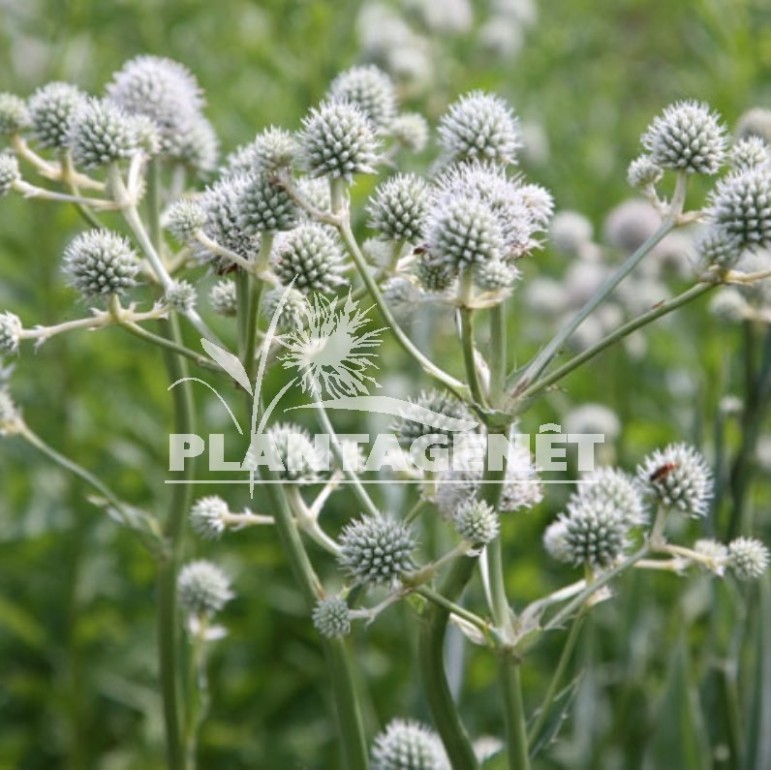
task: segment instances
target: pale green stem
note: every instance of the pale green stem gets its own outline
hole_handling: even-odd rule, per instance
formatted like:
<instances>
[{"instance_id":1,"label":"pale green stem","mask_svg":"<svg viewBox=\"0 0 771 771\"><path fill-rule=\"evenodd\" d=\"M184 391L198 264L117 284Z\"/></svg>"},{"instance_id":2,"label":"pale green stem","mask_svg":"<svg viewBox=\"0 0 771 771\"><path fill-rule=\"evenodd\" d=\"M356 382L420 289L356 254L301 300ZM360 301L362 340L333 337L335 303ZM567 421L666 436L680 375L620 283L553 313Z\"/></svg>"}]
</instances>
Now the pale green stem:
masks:
<instances>
[{"instance_id":1,"label":"pale green stem","mask_svg":"<svg viewBox=\"0 0 771 771\"><path fill-rule=\"evenodd\" d=\"M197 765L196 760L198 741L201 726L209 709L209 698L208 679L206 669L206 635L208 628L208 621L202 615L199 619L199 628L192 636L189 655L186 696L187 704L187 718L185 728L185 756L187 769L195 769Z\"/></svg>"},{"instance_id":2,"label":"pale green stem","mask_svg":"<svg viewBox=\"0 0 771 771\"><path fill-rule=\"evenodd\" d=\"M474 334L473 328L474 310L464 303L463 299L468 299L470 294L472 277L469 269L464 269L461 274L460 284L461 306L458 311L460 318L460 335L466 376L474 403L482 406L486 405L486 401L480 381L475 355Z\"/></svg>"},{"instance_id":3,"label":"pale green stem","mask_svg":"<svg viewBox=\"0 0 771 771\"><path fill-rule=\"evenodd\" d=\"M506 310L505 300L499 304L492 306L489 311L490 331L490 354L488 358L490 369L490 385L489 390L490 402L493 407L500 407L504 395L507 366L507 343Z\"/></svg>"}]
</instances>

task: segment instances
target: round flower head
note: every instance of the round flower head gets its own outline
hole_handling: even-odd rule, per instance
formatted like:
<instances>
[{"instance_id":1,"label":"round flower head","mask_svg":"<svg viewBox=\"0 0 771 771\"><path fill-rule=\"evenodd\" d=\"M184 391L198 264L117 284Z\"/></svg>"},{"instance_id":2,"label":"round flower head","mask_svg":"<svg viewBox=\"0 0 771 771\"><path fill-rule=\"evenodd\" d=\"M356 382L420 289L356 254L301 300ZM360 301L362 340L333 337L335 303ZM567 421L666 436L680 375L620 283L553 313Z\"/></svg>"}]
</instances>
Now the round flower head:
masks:
<instances>
[{"instance_id":1,"label":"round flower head","mask_svg":"<svg viewBox=\"0 0 771 771\"><path fill-rule=\"evenodd\" d=\"M300 136L301 154L305 168L313 176L327 176L350 181L355 174L372 173L377 162L378 145L372 125L362 110L353 104L333 100L324 103L312 110L309 116L305 118Z\"/></svg>"},{"instance_id":2,"label":"round flower head","mask_svg":"<svg viewBox=\"0 0 771 771\"><path fill-rule=\"evenodd\" d=\"M452 286L458 274L457 266L449 263L440 257L425 252L419 256L413 265L413 270L422 288L431 293L442 293Z\"/></svg>"},{"instance_id":3,"label":"round flower head","mask_svg":"<svg viewBox=\"0 0 771 771\"><path fill-rule=\"evenodd\" d=\"M44 86L33 93L28 103L32 133L42 146L58 149L63 149L67 148L71 120L86 101L86 95L74 86L66 83L54 82Z\"/></svg>"},{"instance_id":4,"label":"round flower head","mask_svg":"<svg viewBox=\"0 0 771 771\"><path fill-rule=\"evenodd\" d=\"M747 581L757 579L763 576L768 566L770 557L769 551L763 543L754 538L740 537L731 542L728 547L728 565L736 577L742 581Z\"/></svg>"},{"instance_id":5,"label":"round flower head","mask_svg":"<svg viewBox=\"0 0 771 771\"><path fill-rule=\"evenodd\" d=\"M585 477L579 491L578 496L588 502L594 501L607 504L616 510L617 515L630 526L645 524L648 520L648 515L639 484L635 479L620 469L605 467L595 470Z\"/></svg>"},{"instance_id":6,"label":"round flower head","mask_svg":"<svg viewBox=\"0 0 771 771\"><path fill-rule=\"evenodd\" d=\"M209 617L220 611L233 596L228 578L218 566L206 560L199 560L186 564L180 571L177 584L180 607L189 614Z\"/></svg>"},{"instance_id":7,"label":"round flower head","mask_svg":"<svg viewBox=\"0 0 771 771\"><path fill-rule=\"evenodd\" d=\"M235 316L237 311L237 295L235 282L227 279L224 279L217 282L211 289L209 295L209 302L214 312L219 315L228 317Z\"/></svg>"},{"instance_id":8,"label":"round flower head","mask_svg":"<svg viewBox=\"0 0 771 771\"><path fill-rule=\"evenodd\" d=\"M738 322L744 320L752 311L751 307L740 291L734 287L725 287L715 292L710 302L709 307L710 312L714 315L729 322Z\"/></svg>"},{"instance_id":9,"label":"round flower head","mask_svg":"<svg viewBox=\"0 0 771 771\"><path fill-rule=\"evenodd\" d=\"M324 179L304 176L298 179L296 183L296 190L302 197L306 201L315 208L323 212L328 212L331 208L331 200L330 187L328 181Z\"/></svg>"},{"instance_id":10,"label":"round flower head","mask_svg":"<svg viewBox=\"0 0 771 771\"><path fill-rule=\"evenodd\" d=\"M771 161L771 148L765 140L757 136L750 136L739 140L734 144L730 151L729 161L732 168L739 171L759 166L768 165Z\"/></svg>"},{"instance_id":11,"label":"round flower head","mask_svg":"<svg viewBox=\"0 0 771 771\"><path fill-rule=\"evenodd\" d=\"M736 130L736 134L739 139L755 136L764 140L767 144L771 144L771 109L756 107L748 110L741 116L738 122Z\"/></svg>"},{"instance_id":12,"label":"round flower head","mask_svg":"<svg viewBox=\"0 0 771 771\"><path fill-rule=\"evenodd\" d=\"M554 199L550 192L542 186L534 183L518 185L518 191L519 197L529 211L533 222L539 230L545 229L548 225L554 213Z\"/></svg>"},{"instance_id":13,"label":"round flower head","mask_svg":"<svg viewBox=\"0 0 771 771\"><path fill-rule=\"evenodd\" d=\"M411 317L417 310L422 299L422 292L412 281L401 276L394 276L386 281L381 288L383 298L398 319L406 319Z\"/></svg>"},{"instance_id":14,"label":"round flower head","mask_svg":"<svg viewBox=\"0 0 771 771\"><path fill-rule=\"evenodd\" d=\"M277 476L282 479L298 483L313 481L317 476L317 470L322 464L320 456L306 431L298 425L289 423L280 423L271 427L267 433L268 446L266 451L273 456L271 466L280 464L283 468L277 471Z\"/></svg>"},{"instance_id":15,"label":"round flower head","mask_svg":"<svg viewBox=\"0 0 771 771\"><path fill-rule=\"evenodd\" d=\"M569 561L576 565L585 564L601 568L609 566L621 556L626 548L628 523L618 514L615 506L611 502L596 500L586 500L579 496L574 498L568 505L568 513L560 519L564 524L564 548Z\"/></svg>"},{"instance_id":16,"label":"round flower head","mask_svg":"<svg viewBox=\"0 0 771 771\"><path fill-rule=\"evenodd\" d=\"M342 283L343 256L341 246L335 233L325 226L315 223L304 223L278 238L275 247L273 257L273 267L276 274L283 283L288 285L294 279L294 287L303 292L317 291L329 292Z\"/></svg>"},{"instance_id":17,"label":"round flower head","mask_svg":"<svg viewBox=\"0 0 771 771\"><path fill-rule=\"evenodd\" d=\"M731 174L719 181L712 195L708 212L714 224L728 234L737 238L742 248L757 249L771 247L771 166L759 166Z\"/></svg>"},{"instance_id":18,"label":"round flower head","mask_svg":"<svg viewBox=\"0 0 771 771\"><path fill-rule=\"evenodd\" d=\"M244 232L250 235L261 233L274 233L291 229L297 222L297 207L285 189L265 174L253 174L247 176L240 194L240 225Z\"/></svg>"},{"instance_id":19,"label":"round flower head","mask_svg":"<svg viewBox=\"0 0 771 771\"><path fill-rule=\"evenodd\" d=\"M627 172L627 180L630 186L637 189L643 190L657 184L663 176L663 170L649 155L641 155L630 163Z\"/></svg>"},{"instance_id":20,"label":"round flower head","mask_svg":"<svg viewBox=\"0 0 771 771\"><path fill-rule=\"evenodd\" d=\"M578 256L587 244L591 244L593 237L593 227L591 221L581 213L568 210L557 212L552 221L549 230L549 241L557 251L570 256Z\"/></svg>"},{"instance_id":21,"label":"round flower head","mask_svg":"<svg viewBox=\"0 0 771 771\"><path fill-rule=\"evenodd\" d=\"M739 238L723 229L713 228L708 229L699 241L697 247L698 253L704 266L709 267L716 266L724 269L733 267L741 257L742 249Z\"/></svg>"},{"instance_id":22,"label":"round flower head","mask_svg":"<svg viewBox=\"0 0 771 771\"><path fill-rule=\"evenodd\" d=\"M450 767L440 737L428 728L418 722L394 719L375 738L372 753L372 767L376 769L444 769Z\"/></svg>"},{"instance_id":23,"label":"round flower head","mask_svg":"<svg viewBox=\"0 0 771 771\"><path fill-rule=\"evenodd\" d=\"M185 280L174 281L166 291L164 298L165 303L171 308L180 313L186 314L194 310L197 300L197 293L195 287Z\"/></svg>"},{"instance_id":24,"label":"round flower head","mask_svg":"<svg viewBox=\"0 0 771 771\"><path fill-rule=\"evenodd\" d=\"M654 164L666 169L683 170L689 173L716 174L724 162L726 149L726 133L718 118L706 104L693 101L681 101L667 107L662 115L656 117L642 137L642 143Z\"/></svg>"},{"instance_id":25,"label":"round flower head","mask_svg":"<svg viewBox=\"0 0 771 771\"><path fill-rule=\"evenodd\" d=\"M694 551L707 560L708 564L704 564L707 568L716 574L722 576L729 559L729 554L728 547L718 541L711 539L698 539L693 546Z\"/></svg>"},{"instance_id":26,"label":"round flower head","mask_svg":"<svg viewBox=\"0 0 771 771\"><path fill-rule=\"evenodd\" d=\"M241 226L240 199L246 184L246 177L236 176L222 179L206 191L200 201L205 217L204 233L213 240L244 258L249 259L256 253L259 247L258 239L246 233ZM207 257L214 260L217 265L227 261L217 255L212 255L202 247L201 252Z\"/></svg>"},{"instance_id":27,"label":"round flower head","mask_svg":"<svg viewBox=\"0 0 771 771\"><path fill-rule=\"evenodd\" d=\"M0 93L0 135L13 135L18 133L27 127L30 122L30 116L25 101L13 94L7 93Z\"/></svg>"},{"instance_id":28,"label":"round flower head","mask_svg":"<svg viewBox=\"0 0 771 771\"><path fill-rule=\"evenodd\" d=\"M342 568L348 572L357 583L368 584L390 584L397 580L401 574L412 569L414 565L411 555L416 546L413 534L406 525L390 517L366 515L347 524L341 534L338 561Z\"/></svg>"},{"instance_id":29,"label":"round flower head","mask_svg":"<svg viewBox=\"0 0 771 771\"><path fill-rule=\"evenodd\" d=\"M226 528L225 519L230 512L228 505L223 499L217 496L207 496L197 500L191 509L189 516L190 524L193 531L204 538L213 540L219 538Z\"/></svg>"},{"instance_id":30,"label":"round flower head","mask_svg":"<svg viewBox=\"0 0 771 771\"><path fill-rule=\"evenodd\" d=\"M368 65L354 67L338 75L333 81L330 87L330 95L333 100L347 102L358 106L377 129L388 128L396 114L397 108L397 100L395 87L390 77L376 66Z\"/></svg>"},{"instance_id":31,"label":"round flower head","mask_svg":"<svg viewBox=\"0 0 771 771\"><path fill-rule=\"evenodd\" d=\"M631 198L615 206L608 214L603 225L604 237L609 245L626 253L631 253L641 246L659 227L661 223L661 216L652 204L643 198Z\"/></svg>"},{"instance_id":32,"label":"round flower head","mask_svg":"<svg viewBox=\"0 0 771 771\"><path fill-rule=\"evenodd\" d=\"M209 121L201 115L196 113L189 116L162 144L162 149L165 156L173 160L184 164L202 175L212 172L216 169L219 153L219 140L213 127Z\"/></svg>"},{"instance_id":33,"label":"round flower head","mask_svg":"<svg viewBox=\"0 0 771 771\"><path fill-rule=\"evenodd\" d=\"M554 559L561 562L572 562L572 551L566 539L567 526L564 518L560 518L550 524L544 533L543 540L544 546L548 554Z\"/></svg>"},{"instance_id":34,"label":"round flower head","mask_svg":"<svg viewBox=\"0 0 771 771\"><path fill-rule=\"evenodd\" d=\"M425 149L428 143L429 135L428 125L424 117L417 113L403 113L394 118L389 127L389 136L402 147L414 152L420 152Z\"/></svg>"},{"instance_id":35,"label":"round flower head","mask_svg":"<svg viewBox=\"0 0 771 771\"><path fill-rule=\"evenodd\" d=\"M688 444L669 444L664 450L657 450L646 458L637 470L637 477L644 489L652 493L665 506L676 509L695 517L706 516L713 493L713 483L712 474L703 456Z\"/></svg>"},{"instance_id":36,"label":"round flower head","mask_svg":"<svg viewBox=\"0 0 771 771\"><path fill-rule=\"evenodd\" d=\"M413 174L397 174L377 187L367 207L370 216L369 226L380 233L384 238L394 241L403 241L414 243L420 239L430 200L429 187L423 179Z\"/></svg>"},{"instance_id":37,"label":"round flower head","mask_svg":"<svg viewBox=\"0 0 771 771\"><path fill-rule=\"evenodd\" d=\"M9 152L0 152L0 198L8 194L13 188L14 183L20 179L20 173L18 163L16 156Z\"/></svg>"},{"instance_id":38,"label":"round flower head","mask_svg":"<svg viewBox=\"0 0 771 771\"><path fill-rule=\"evenodd\" d=\"M521 145L518 134L518 121L509 106L497 96L476 91L462 97L451 105L440 121L438 128L441 147L450 162L477 160L492 161L504 164L516 163L516 153Z\"/></svg>"},{"instance_id":39,"label":"round flower head","mask_svg":"<svg viewBox=\"0 0 771 771\"><path fill-rule=\"evenodd\" d=\"M19 317L10 312L2 312L0 315L0 355L14 355L18 353L20 339L23 328Z\"/></svg>"},{"instance_id":40,"label":"round flower head","mask_svg":"<svg viewBox=\"0 0 771 771\"><path fill-rule=\"evenodd\" d=\"M460 505L454 519L455 526L460 536L465 540L473 544L488 544L497 538L500 530L499 518L495 509L486 502L472 499Z\"/></svg>"},{"instance_id":41,"label":"round flower head","mask_svg":"<svg viewBox=\"0 0 771 771\"><path fill-rule=\"evenodd\" d=\"M92 230L80 234L73 239L67 247L64 254L64 269L69 274L72 284L86 297L106 297L113 294L119 294L136 284L136 277L139 272L139 264L136 255L125 238L113 232L105 230Z\"/></svg>"},{"instance_id":42,"label":"round flower head","mask_svg":"<svg viewBox=\"0 0 771 771\"><path fill-rule=\"evenodd\" d=\"M298 146L296 138L290 133L283 129L274 127L270 127L257 135L252 142L235 153L228 159L227 168L232 171L239 171L255 173L272 174L280 170L292 166L298 154Z\"/></svg>"},{"instance_id":43,"label":"round flower head","mask_svg":"<svg viewBox=\"0 0 771 771\"><path fill-rule=\"evenodd\" d=\"M433 206L428 216L425 231L428 250L432 256L458 268L478 263L503 260L506 252L504 237L500 222L488 205L476 197L458 195L444 197Z\"/></svg>"},{"instance_id":44,"label":"round flower head","mask_svg":"<svg viewBox=\"0 0 771 771\"><path fill-rule=\"evenodd\" d=\"M130 157L138 150L138 138L133 121L121 108L107 101L96 99L88 99L74 113L69 127L68 141L75 164L88 169L97 168Z\"/></svg>"},{"instance_id":45,"label":"round flower head","mask_svg":"<svg viewBox=\"0 0 771 771\"><path fill-rule=\"evenodd\" d=\"M301 327L309 311L309 306L305 295L299 290L292 288L288 290L283 286L277 286L268 291L265 295L261 306L262 312L266 320L270 323L281 302L281 309L277 321L277 330L294 330Z\"/></svg>"},{"instance_id":46,"label":"round flower head","mask_svg":"<svg viewBox=\"0 0 771 771\"><path fill-rule=\"evenodd\" d=\"M351 630L351 623L350 610L344 599L337 597L329 597L318 601L313 611L312 618L315 628L325 637L330 638L347 636Z\"/></svg>"},{"instance_id":47,"label":"round flower head","mask_svg":"<svg viewBox=\"0 0 771 771\"><path fill-rule=\"evenodd\" d=\"M432 425L422 422L418 419L406 417L398 419L392 429L402 443L411 444L415 439L435 434L452 435L453 431L451 421L458 420L472 420L471 414L463 402L448 393L432 389L428 391L422 391L415 400L410 398L410 402L418 408L429 411L435 415L426 414L425 420L432 419ZM446 427L439 425L442 421L440 416L444 416L450 419Z\"/></svg>"},{"instance_id":48,"label":"round flower head","mask_svg":"<svg viewBox=\"0 0 771 771\"><path fill-rule=\"evenodd\" d=\"M502 261L491 261L474 265L473 272L473 280L475 285L483 291L492 292L511 289L520 278L522 273L514 266Z\"/></svg>"},{"instance_id":49,"label":"round flower head","mask_svg":"<svg viewBox=\"0 0 771 771\"><path fill-rule=\"evenodd\" d=\"M164 213L162 219L162 225L167 230L182 244L187 244L194 240L196 232L203 229L206 223L206 214L198 202L184 198L172 204Z\"/></svg>"}]
</instances>

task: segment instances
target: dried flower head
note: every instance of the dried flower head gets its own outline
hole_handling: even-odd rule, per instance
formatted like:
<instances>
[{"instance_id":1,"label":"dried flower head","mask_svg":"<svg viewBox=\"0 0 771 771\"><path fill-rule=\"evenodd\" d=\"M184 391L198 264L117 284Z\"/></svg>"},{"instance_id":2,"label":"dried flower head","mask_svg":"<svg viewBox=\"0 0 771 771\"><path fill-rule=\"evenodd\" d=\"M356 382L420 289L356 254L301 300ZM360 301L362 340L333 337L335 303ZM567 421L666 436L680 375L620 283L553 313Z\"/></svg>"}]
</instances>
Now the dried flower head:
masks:
<instances>
[{"instance_id":1,"label":"dried flower head","mask_svg":"<svg viewBox=\"0 0 771 771\"><path fill-rule=\"evenodd\" d=\"M136 255L129 243L122 235L106 230L90 230L76 236L67 247L64 254L64 268L74 286L86 297L106 297L113 294L118 294L135 285L140 266Z\"/></svg>"},{"instance_id":2,"label":"dried flower head","mask_svg":"<svg viewBox=\"0 0 771 771\"><path fill-rule=\"evenodd\" d=\"M184 565L178 576L178 593L180 605L183 610L192 615L198 615L210 617L220 611L233 596L228 578L218 566L206 560L198 560Z\"/></svg>"},{"instance_id":3,"label":"dried flower head","mask_svg":"<svg viewBox=\"0 0 771 771\"><path fill-rule=\"evenodd\" d=\"M346 602L342 598L331 596L318 601L313 611L312 618L313 623L319 633L328 638L348 636L351 630L351 621L350 610Z\"/></svg>"}]
</instances>

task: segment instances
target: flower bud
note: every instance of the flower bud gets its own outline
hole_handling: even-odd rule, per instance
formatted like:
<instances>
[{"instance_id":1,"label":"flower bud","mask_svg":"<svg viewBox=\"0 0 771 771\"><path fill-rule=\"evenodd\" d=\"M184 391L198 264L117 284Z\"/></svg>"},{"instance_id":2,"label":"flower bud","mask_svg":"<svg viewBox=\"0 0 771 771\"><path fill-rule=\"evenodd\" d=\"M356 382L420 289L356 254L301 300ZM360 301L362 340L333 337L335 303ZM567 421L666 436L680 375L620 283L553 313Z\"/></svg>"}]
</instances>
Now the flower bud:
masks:
<instances>
[{"instance_id":1,"label":"flower bud","mask_svg":"<svg viewBox=\"0 0 771 771\"><path fill-rule=\"evenodd\" d=\"M223 499L217 496L207 496L197 500L191 509L189 517L192 530L205 539L214 540L220 538L226 527L223 517L229 513L229 507Z\"/></svg>"},{"instance_id":2,"label":"flower bud","mask_svg":"<svg viewBox=\"0 0 771 771\"><path fill-rule=\"evenodd\" d=\"M186 314L194 310L197 300L197 293L195 287L185 280L180 280L174 282L166 291L164 299L168 306L179 313Z\"/></svg>"},{"instance_id":3,"label":"flower bud","mask_svg":"<svg viewBox=\"0 0 771 771\"><path fill-rule=\"evenodd\" d=\"M105 230L92 230L77 235L67 247L64 254L64 268L69 275L73 285L86 297L105 297L120 293L136 284L136 277L139 272L139 264L136 255L125 238L113 232Z\"/></svg>"},{"instance_id":4,"label":"flower bud","mask_svg":"<svg viewBox=\"0 0 771 771\"><path fill-rule=\"evenodd\" d=\"M740 537L731 542L728 547L728 565L738 580L747 581L760 578L765 572L769 563L769 551L763 543L754 538Z\"/></svg>"},{"instance_id":5,"label":"flower bud","mask_svg":"<svg viewBox=\"0 0 771 771\"><path fill-rule=\"evenodd\" d=\"M459 535L465 540L473 544L488 544L497 538L500 530L500 524L498 515L494 508L484 501L472 499L460 505L455 515L454 522Z\"/></svg>"},{"instance_id":6,"label":"flower bud","mask_svg":"<svg viewBox=\"0 0 771 771\"><path fill-rule=\"evenodd\" d=\"M312 615L313 624L322 636L330 638L347 636L351 630L351 620L349 607L343 598L336 597L328 597L317 602Z\"/></svg>"},{"instance_id":7,"label":"flower bud","mask_svg":"<svg viewBox=\"0 0 771 771\"><path fill-rule=\"evenodd\" d=\"M187 244L194 240L196 232L204 228L206 221L205 213L198 202L184 198L177 201L168 208L162 218L162 225L167 230L182 244Z\"/></svg>"},{"instance_id":8,"label":"flower bud","mask_svg":"<svg viewBox=\"0 0 771 771\"><path fill-rule=\"evenodd\" d=\"M218 282L211 288L209 296L209 302L214 312L219 315L229 317L235 316L237 311L237 296L235 283L227 278Z\"/></svg>"},{"instance_id":9,"label":"flower bud","mask_svg":"<svg viewBox=\"0 0 771 771\"><path fill-rule=\"evenodd\" d=\"M86 102L86 95L73 85L60 82L53 82L42 87L32 94L28 103L32 133L42 146L57 149L64 149L68 146L70 126L73 118Z\"/></svg>"},{"instance_id":10,"label":"flower bud","mask_svg":"<svg viewBox=\"0 0 771 771\"><path fill-rule=\"evenodd\" d=\"M16 95L8 93L0 93L0 135L10 136L18 133L27 128L30 122L30 116L25 101Z\"/></svg>"},{"instance_id":11,"label":"flower bud","mask_svg":"<svg viewBox=\"0 0 771 771\"><path fill-rule=\"evenodd\" d=\"M395 718L375 738L372 753L372 767L379 769L444 769L449 767L449 762L446 756L443 745L437 734L420 723Z\"/></svg>"}]
</instances>

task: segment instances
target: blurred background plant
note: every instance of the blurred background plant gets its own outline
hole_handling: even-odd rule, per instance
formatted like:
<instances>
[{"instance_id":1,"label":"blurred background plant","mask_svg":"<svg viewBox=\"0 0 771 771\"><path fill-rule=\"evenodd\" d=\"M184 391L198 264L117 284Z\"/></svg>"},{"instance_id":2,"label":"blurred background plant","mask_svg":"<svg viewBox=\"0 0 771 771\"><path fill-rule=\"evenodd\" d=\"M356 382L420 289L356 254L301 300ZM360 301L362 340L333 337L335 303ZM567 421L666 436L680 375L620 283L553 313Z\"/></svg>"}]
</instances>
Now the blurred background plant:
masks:
<instances>
[{"instance_id":1,"label":"blurred background plant","mask_svg":"<svg viewBox=\"0 0 771 771\"><path fill-rule=\"evenodd\" d=\"M529 178L553 190L558 210L581 214L526 271L509 318L525 362L566 308L579 305L601 281L604 271L647 236L645 214L626 183L626 167L639 152L639 134L662 107L679 98L704 99L734 127L746 109L771 104L771 48L761 0L621 0L603 3L512 0L481 2L230 2L222 13L192 1L115 3L0 0L0 89L26 96L50 80L67 80L96 93L125 60L144 52L168 56L191 67L207 94L207 113L227 153L273 123L293 130L340 70L359 61L375 61L399 81L406 106L435 121L456 94L482 87L507 97L524 123L523 167ZM86 500L88 489L64 475L24 444L3 441L0 486L0 765L11 767L143 767L159 763L163 724L155 686L154 563ZM683 582L647 574L623 580L624 602L602 605L585 623L573 670L583 671L563 733L536 761L545 767L769 767L771 753L766 727L771 719L771 593L767 575L760 588L695 577ZM575 374L527 414L525 431L552 420L617 433L609 461L632 467L650 448L681 438L705 449L719 474L719 504L704 525L706 535L724 538L750 531L768 541L771 492L765 471L771 466L767 415L768 311L748 314L745 307L766 308L762 295L695 303ZM209 690L214 694L200 740L200 764L207 767L335 766L334 727L322 689L324 662L302 601L271 531L258 529L220 544L190 543L190 556L211 557L226 570L238 592L221 615L229 640L209 653ZM129 339L115 346L110 332L59 338L23 355L14 375L14 389L28 422L140 506L163 494L160 471L165 467L169 407L158 354ZM73 315L74 295L61 279L58 255L81 226L73 209L25 203L17 195L0 205L0 309L12 309L27 323L51 324ZM374 700L364 707L370 737L394 714L426 719L411 656L401 656L412 616L401 606L357 637L357 654ZM510 594L526 601L562 584L569 573L544 557L540 535L565 502L553 486L540 506L503 533ZM675 293L682 282L687 244L671 245L627 298L620 293L607 312L628 315ZM488 694L498 672L489 657L474 656L463 674L463 709L474 735L498 733L499 706ZM544 692L562 638L539 647L524 674L525 699ZM459 685L463 663L450 645L450 669ZM589 327L576 343L585 346L598 339Z\"/></svg>"}]
</instances>

